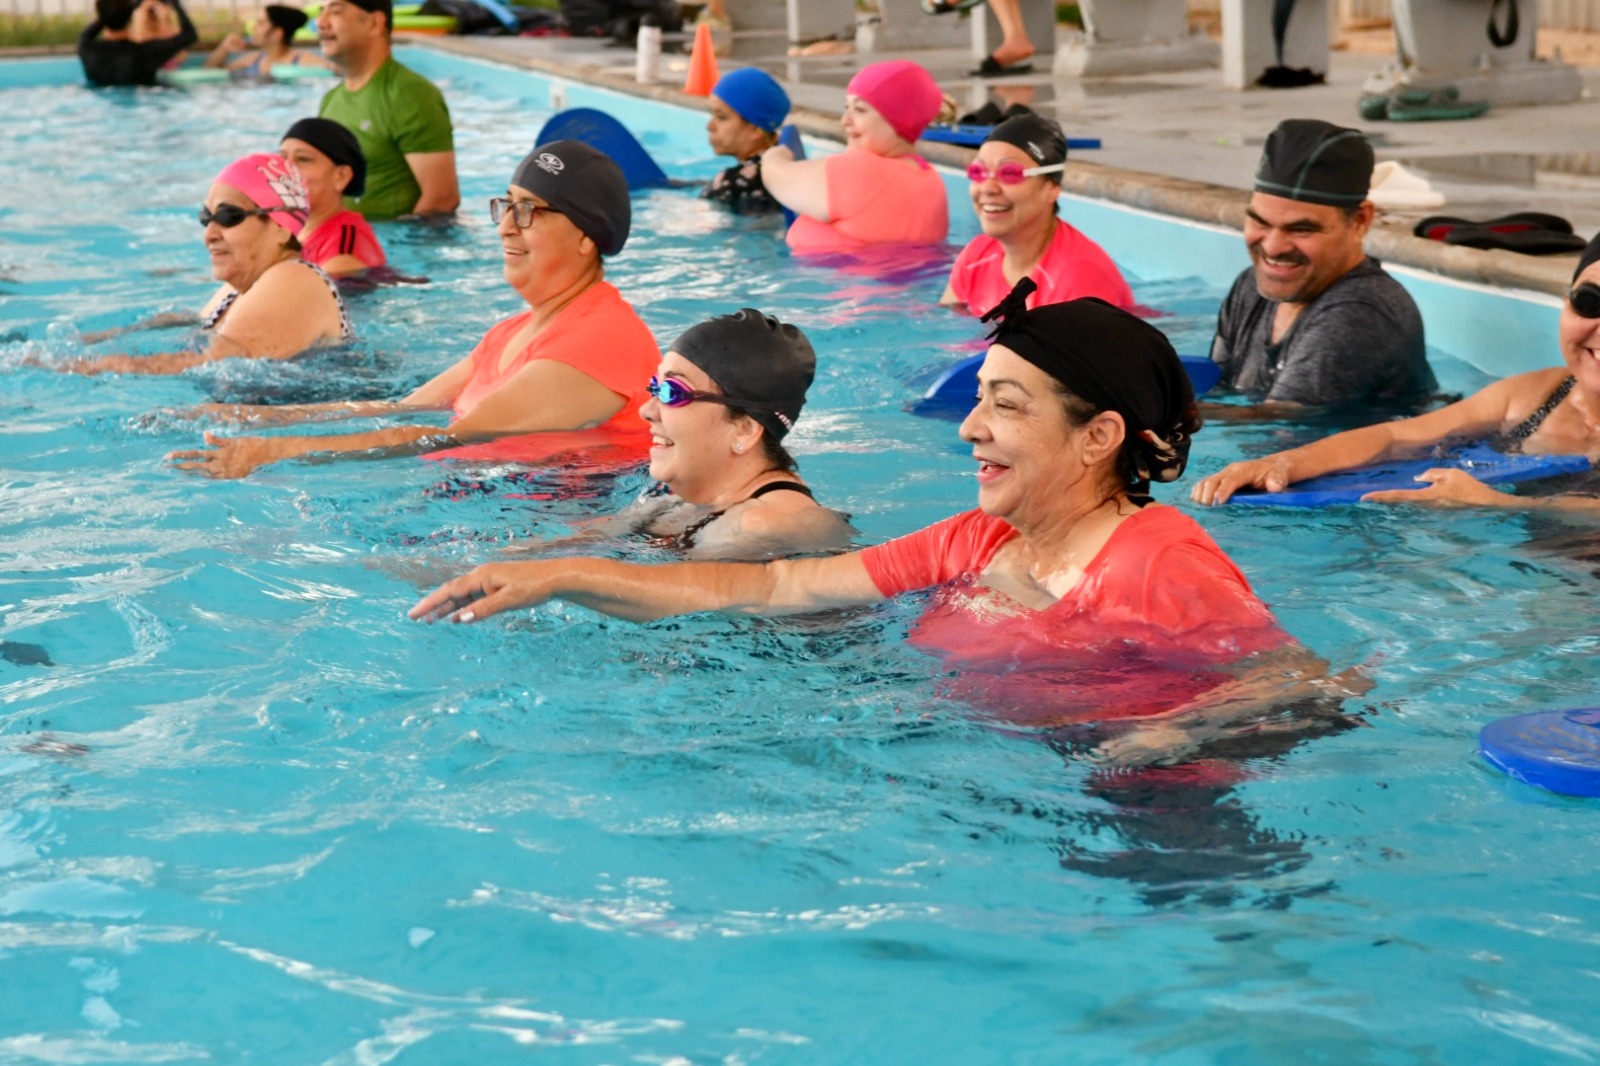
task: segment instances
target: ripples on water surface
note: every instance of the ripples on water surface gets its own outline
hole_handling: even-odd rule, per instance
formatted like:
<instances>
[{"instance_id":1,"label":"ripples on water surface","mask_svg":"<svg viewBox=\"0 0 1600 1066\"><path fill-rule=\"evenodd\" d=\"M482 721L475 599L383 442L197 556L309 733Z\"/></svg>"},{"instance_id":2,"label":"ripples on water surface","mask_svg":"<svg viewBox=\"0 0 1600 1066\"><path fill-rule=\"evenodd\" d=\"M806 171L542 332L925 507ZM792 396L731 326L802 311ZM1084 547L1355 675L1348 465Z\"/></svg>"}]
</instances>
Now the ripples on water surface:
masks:
<instances>
[{"instance_id":1,"label":"ripples on water surface","mask_svg":"<svg viewBox=\"0 0 1600 1066\"><path fill-rule=\"evenodd\" d=\"M434 280L353 299L362 344L287 368L225 367L172 380L66 378L16 366L25 353L72 354L81 331L198 306L210 289L193 214L210 174L314 109L315 87L96 95L75 88L0 91L9 148L0 158L0 332L8 415L0 444L0 1062L501 1061L554 1046L566 1062L1292 1062L1588 1061L1597 1057L1593 805L1537 795L1488 774L1472 758L1475 728L1504 712L1589 701L1597 604L1581 536L1519 518L1356 510L1205 517L1292 630L1340 666L1367 661L1376 680L1367 725L1252 765L1234 789L1107 780L1034 739L997 733L938 699L934 667L900 643L914 603L832 619L765 622L698 618L638 628L559 604L479 628L417 628L399 617L418 592L410 570L465 567L512 537L553 537L631 497L645 482L631 473L552 504L567 482L415 460L272 467L241 483L210 483L174 475L159 456L196 441L196 429L158 411L212 398L396 395L458 358L492 321L517 309L483 211L540 124L536 106L451 88L468 210L453 231L380 228L399 268ZM809 478L874 542L970 505L973 483L951 425L903 416L908 381L962 353L975 331L936 308L938 273L895 284L792 265L759 224L729 218L681 193L639 200L634 238L610 274L664 341L709 311L753 304L805 324L823 358L813 404L795 437ZM1177 278L1135 285L1189 350L1204 342L1219 293ZM1274 444L1276 428L1202 434L1196 469ZM681 144L669 158L683 174L710 170Z\"/></svg>"}]
</instances>

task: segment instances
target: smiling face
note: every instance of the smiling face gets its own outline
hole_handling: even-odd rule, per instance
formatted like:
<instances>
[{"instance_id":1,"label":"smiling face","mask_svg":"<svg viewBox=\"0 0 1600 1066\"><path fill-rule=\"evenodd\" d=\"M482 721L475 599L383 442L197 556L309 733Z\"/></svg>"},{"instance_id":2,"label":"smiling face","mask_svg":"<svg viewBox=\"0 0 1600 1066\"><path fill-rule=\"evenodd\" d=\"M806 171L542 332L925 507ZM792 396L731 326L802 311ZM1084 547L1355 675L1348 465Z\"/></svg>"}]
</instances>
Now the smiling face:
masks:
<instances>
[{"instance_id":1,"label":"smiling face","mask_svg":"<svg viewBox=\"0 0 1600 1066\"><path fill-rule=\"evenodd\" d=\"M243 292L282 257L289 233L265 216L251 216L232 227L224 228L214 220L203 227L203 240L211 258L213 277ZM209 191L204 205L213 212L224 204L231 204L247 210L254 210L259 206L232 185L214 184Z\"/></svg>"},{"instance_id":2,"label":"smiling face","mask_svg":"<svg viewBox=\"0 0 1600 1066\"><path fill-rule=\"evenodd\" d=\"M900 154L910 148L878 110L861 98L852 94L847 94L842 123L848 146L861 148L880 155Z\"/></svg>"},{"instance_id":3,"label":"smiling face","mask_svg":"<svg viewBox=\"0 0 1600 1066\"><path fill-rule=\"evenodd\" d=\"M1265 299L1289 303L1308 303L1364 259L1363 239L1373 220L1374 207L1368 200L1352 216L1335 206L1305 203L1258 192L1252 194L1244 229L1258 290Z\"/></svg>"},{"instance_id":4,"label":"smiling face","mask_svg":"<svg viewBox=\"0 0 1600 1066\"><path fill-rule=\"evenodd\" d=\"M1558 336L1562 357L1581 389L1590 396L1600 397L1600 319L1586 319L1576 313L1569 302L1564 301L1559 321ZM1600 262L1589 266L1573 283L1573 288L1584 283L1600 284Z\"/></svg>"},{"instance_id":5,"label":"smiling face","mask_svg":"<svg viewBox=\"0 0 1600 1066\"><path fill-rule=\"evenodd\" d=\"M298 171L305 185L312 215L317 215L336 210L342 205L342 194L353 173L349 166L335 165L328 156L306 142L295 138L285 138L279 147L282 157L292 163Z\"/></svg>"},{"instance_id":6,"label":"smiling face","mask_svg":"<svg viewBox=\"0 0 1600 1066\"><path fill-rule=\"evenodd\" d=\"M650 427L652 438L649 471L651 477L668 485L674 494L690 502L705 503L717 498L731 479L748 475L735 472L737 456L756 454L747 440L742 453L734 450L742 434L748 438L752 420L745 418L729 419L727 407L713 402L697 401L681 407L667 407L650 397L641 407L641 415ZM720 390L703 371L678 353L667 351L655 375L662 380L670 379L691 390L721 394Z\"/></svg>"},{"instance_id":7,"label":"smiling face","mask_svg":"<svg viewBox=\"0 0 1600 1066\"><path fill-rule=\"evenodd\" d=\"M1016 185L1005 185L993 174L1001 163L1010 162L1028 168L1038 165L1028 154L1016 146L1001 142L986 142L979 149L976 160L990 171L991 176L986 181L969 183L969 191L983 234L999 240L1024 240L1048 227L1055 214L1055 205L1061 187L1047 176L1031 176Z\"/></svg>"},{"instance_id":8,"label":"smiling face","mask_svg":"<svg viewBox=\"0 0 1600 1066\"><path fill-rule=\"evenodd\" d=\"M775 136L748 122L718 97L710 96L711 112L706 128L710 146L717 155L728 156L743 160L755 155L775 143Z\"/></svg>"},{"instance_id":9,"label":"smiling face","mask_svg":"<svg viewBox=\"0 0 1600 1066\"><path fill-rule=\"evenodd\" d=\"M1092 496L1104 497L1115 483L1115 447L1107 454L1104 443L1095 443L1097 423L1115 419L1115 446L1121 446L1120 417L1105 412L1081 425L1074 425L1067 415L1066 403L1051 376L998 343L989 349L979 373L979 401L961 425L961 438L971 444L978 467L978 506L986 514L1003 519L1022 531L1046 527L1054 516L1069 513Z\"/></svg>"},{"instance_id":10,"label":"smiling face","mask_svg":"<svg viewBox=\"0 0 1600 1066\"><path fill-rule=\"evenodd\" d=\"M558 292L598 261L598 248L564 215L550 208L546 201L520 186L511 185L506 196L515 202L528 202L538 207L527 229L517 226L514 210L508 210L500 222L498 230L502 245L504 278L532 305Z\"/></svg>"},{"instance_id":11,"label":"smiling face","mask_svg":"<svg viewBox=\"0 0 1600 1066\"><path fill-rule=\"evenodd\" d=\"M373 47L381 47L387 39L387 21L384 14L366 11L347 0L330 0L323 7L316 23L320 47L325 56L343 66L358 65Z\"/></svg>"}]
</instances>

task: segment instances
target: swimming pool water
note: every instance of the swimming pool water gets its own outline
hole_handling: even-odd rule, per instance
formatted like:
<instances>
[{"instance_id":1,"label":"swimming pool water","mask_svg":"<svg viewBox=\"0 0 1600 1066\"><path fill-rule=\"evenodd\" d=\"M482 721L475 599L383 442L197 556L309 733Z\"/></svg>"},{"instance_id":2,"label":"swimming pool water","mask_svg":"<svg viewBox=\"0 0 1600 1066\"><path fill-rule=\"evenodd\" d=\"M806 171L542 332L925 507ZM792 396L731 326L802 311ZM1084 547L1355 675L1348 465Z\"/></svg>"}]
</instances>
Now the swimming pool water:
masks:
<instances>
[{"instance_id":1,"label":"swimming pool water","mask_svg":"<svg viewBox=\"0 0 1600 1066\"><path fill-rule=\"evenodd\" d=\"M900 642L916 605L781 622L695 618L638 627L558 604L480 627L415 627L400 616L431 577L489 557L511 538L559 536L643 488L639 474L598 481L416 460L279 465L227 484L179 476L160 457L197 441L199 429L165 410L219 397L398 394L460 357L492 321L515 310L484 210L548 113L549 82L429 53L409 56L448 90L468 207L450 230L379 227L397 267L433 280L354 298L361 344L286 367L225 367L176 379L69 378L17 365L27 353L72 354L75 333L198 305L210 290L193 215L211 173L315 109L315 86L115 94L36 84L0 89L10 151L0 156L0 365L9 414L0 433L0 1031L0 1062L499 1061L541 1056L564 1062L1549 1062L1597 1058L1593 804L1537 794L1489 773L1472 755L1476 727L1506 712L1592 703L1597 607L1589 538L1547 519L1370 509L1201 516L1293 632L1340 667L1364 662L1378 685L1350 708L1364 725L1258 760L1234 787L1109 777L1030 736L996 729L940 697L937 667ZM971 506L970 463L950 424L905 416L911 381L967 351L974 326L931 306L944 282L936 270L893 283L792 263L764 228L674 192L639 199L634 238L608 272L664 341L708 312L752 304L806 325L823 361L796 443L807 478L873 542ZM1203 343L1233 261L1198 270L1206 231L1168 225L1171 272L1140 251L1158 221L1068 202L1066 212L1132 266L1140 301L1178 313L1162 322L1188 351ZM693 115L626 101L661 131L646 139L674 174L708 174ZM1197 472L1282 441L1282 427L1210 427L1196 441ZM1462 383L1485 356L1468 346L1444 350ZM1507 302L1474 313L1512 323L1545 309ZM136 337L142 351L182 338Z\"/></svg>"}]
</instances>

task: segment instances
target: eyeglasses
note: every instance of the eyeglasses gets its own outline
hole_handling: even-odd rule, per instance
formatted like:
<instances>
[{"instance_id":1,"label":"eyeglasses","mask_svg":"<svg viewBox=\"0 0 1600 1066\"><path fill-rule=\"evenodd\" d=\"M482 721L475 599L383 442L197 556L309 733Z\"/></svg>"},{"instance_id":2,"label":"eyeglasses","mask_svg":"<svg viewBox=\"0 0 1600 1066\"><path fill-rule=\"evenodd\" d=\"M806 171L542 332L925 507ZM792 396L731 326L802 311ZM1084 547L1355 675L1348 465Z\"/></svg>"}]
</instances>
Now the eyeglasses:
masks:
<instances>
[{"instance_id":1,"label":"eyeglasses","mask_svg":"<svg viewBox=\"0 0 1600 1066\"><path fill-rule=\"evenodd\" d=\"M987 182L992 177L998 180L1001 184L1011 186L1021 184L1026 178L1064 170L1065 162L1061 163L1025 168L1021 164L1014 161L1003 162L993 170L981 162L975 161L967 167L967 178L974 183Z\"/></svg>"},{"instance_id":2,"label":"eyeglasses","mask_svg":"<svg viewBox=\"0 0 1600 1066\"><path fill-rule=\"evenodd\" d=\"M203 205L199 208L198 219L201 226L207 226L213 222L225 229L233 228L251 217L262 217L270 214L272 210L263 208L245 209L233 204L223 203L214 212Z\"/></svg>"},{"instance_id":3,"label":"eyeglasses","mask_svg":"<svg viewBox=\"0 0 1600 1066\"><path fill-rule=\"evenodd\" d=\"M505 198L492 198L489 202L489 211L492 222L496 225L500 224L509 211L519 229L528 229L539 212L561 213L551 206L536 204L530 201L516 201Z\"/></svg>"},{"instance_id":4,"label":"eyeglasses","mask_svg":"<svg viewBox=\"0 0 1600 1066\"><path fill-rule=\"evenodd\" d=\"M1590 282L1586 282L1573 288L1568 294L1568 302L1574 312L1580 317L1587 319L1600 319L1600 285Z\"/></svg>"}]
</instances>

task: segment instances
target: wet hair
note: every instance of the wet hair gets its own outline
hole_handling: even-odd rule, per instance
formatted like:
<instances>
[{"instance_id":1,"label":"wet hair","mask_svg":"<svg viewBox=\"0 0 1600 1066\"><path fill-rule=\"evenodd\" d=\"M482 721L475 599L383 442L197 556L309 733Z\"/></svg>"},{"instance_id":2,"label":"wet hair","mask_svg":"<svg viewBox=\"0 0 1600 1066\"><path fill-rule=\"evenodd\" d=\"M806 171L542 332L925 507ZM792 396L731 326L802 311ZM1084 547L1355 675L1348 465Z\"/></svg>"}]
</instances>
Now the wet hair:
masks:
<instances>
[{"instance_id":1,"label":"wet hair","mask_svg":"<svg viewBox=\"0 0 1600 1066\"><path fill-rule=\"evenodd\" d=\"M139 5L138 0L95 0L96 15L105 30L120 31L127 29Z\"/></svg>"},{"instance_id":2,"label":"wet hair","mask_svg":"<svg viewBox=\"0 0 1600 1066\"><path fill-rule=\"evenodd\" d=\"M1115 458L1114 469L1117 488L1139 498L1148 498L1148 482L1140 473L1141 458L1139 443L1124 417L1125 435ZM1060 400L1069 426L1079 428L1107 410L1073 393L1060 381L1052 377L1050 381L1054 392ZM1190 439L1203 427L1204 423L1196 403L1192 402L1181 415L1175 428Z\"/></svg>"},{"instance_id":3,"label":"wet hair","mask_svg":"<svg viewBox=\"0 0 1600 1066\"><path fill-rule=\"evenodd\" d=\"M798 463L774 434L768 431L755 414L743 408L729 405L718 405L723 407L727 421L733 422L742 417L749 418L762 426L761 447L764 456L773 468L791 474L798 474Z\"/></svg>"}]
</instances>

